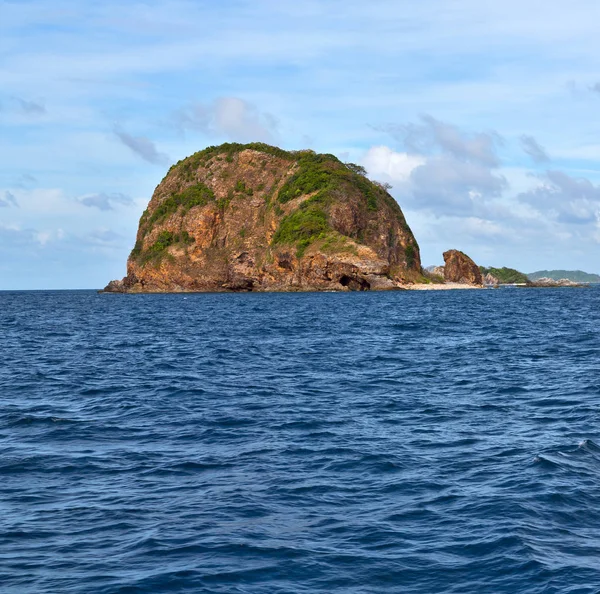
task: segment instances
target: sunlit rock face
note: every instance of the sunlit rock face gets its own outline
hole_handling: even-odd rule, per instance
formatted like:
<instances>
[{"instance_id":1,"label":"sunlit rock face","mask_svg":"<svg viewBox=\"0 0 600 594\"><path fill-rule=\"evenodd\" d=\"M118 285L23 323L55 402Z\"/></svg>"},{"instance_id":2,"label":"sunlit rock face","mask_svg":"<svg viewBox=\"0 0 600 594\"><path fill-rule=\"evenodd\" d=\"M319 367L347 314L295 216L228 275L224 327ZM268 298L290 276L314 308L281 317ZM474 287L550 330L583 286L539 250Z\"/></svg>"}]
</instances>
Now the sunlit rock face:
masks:
<instances>
[{"instance_id":1,"label":"sunlit rock face","mask_svg":"<svg viewBox=\"0 0 600 594\"><path fill-rule=\"evenodd\" d=\"M202 150L174 165L157 187L140 221L135 246L128 259L126 277L121 281L112 281L105 290L123 292L346 290L382 290L400 288L422 276L419 247L397 203L382 186L367 179L361 167L340 162L335 156L305 151L290 152L255 142L249 145L227 144Z\"/></svg>"},{"instance_id":2,"label":"sunlit rock face","mask_svg":"<svg viewBox=\"0 0 600 594\"><path fill-rule=\"evenodd\" d=\"M444 263L444 279L448 282L454 282L475 285L483 285L482 275L479 268L471 258L462 252L457 250L450 250L443 253Z\"/></svg>"}]
</instances>

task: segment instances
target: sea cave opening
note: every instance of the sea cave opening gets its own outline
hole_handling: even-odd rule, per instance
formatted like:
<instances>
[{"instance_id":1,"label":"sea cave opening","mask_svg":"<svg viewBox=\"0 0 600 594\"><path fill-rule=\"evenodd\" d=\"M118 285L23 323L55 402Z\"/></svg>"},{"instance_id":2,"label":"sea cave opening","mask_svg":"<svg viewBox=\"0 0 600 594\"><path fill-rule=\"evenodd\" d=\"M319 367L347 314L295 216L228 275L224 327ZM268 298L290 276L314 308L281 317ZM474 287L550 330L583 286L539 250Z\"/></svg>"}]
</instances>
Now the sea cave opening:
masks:
<instances>
[{"instance_id":1,"label":"sea cave opening","mask_svg":"<svg viewBox=\"0 0 600 594\"><path fill-rule=\"evenodd\" d=\"M370 290L370 283L364 279L360 278L356 278L346 275L342 275L339 279L339 283L344 287L348 287L349 290L354 291L366 291Z\"/></svg>"}]
</instances>

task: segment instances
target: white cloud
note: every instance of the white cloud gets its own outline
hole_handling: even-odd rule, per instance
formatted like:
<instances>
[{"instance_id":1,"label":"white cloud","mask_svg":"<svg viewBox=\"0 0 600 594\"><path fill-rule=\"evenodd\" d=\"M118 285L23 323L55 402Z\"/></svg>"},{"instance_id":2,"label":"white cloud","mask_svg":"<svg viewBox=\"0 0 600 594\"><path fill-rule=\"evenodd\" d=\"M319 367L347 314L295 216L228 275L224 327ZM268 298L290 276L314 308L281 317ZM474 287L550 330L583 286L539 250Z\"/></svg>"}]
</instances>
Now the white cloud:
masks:
<instances>
[{"instance_id":1,"label":"white cloud","mask_svg":"<svg viewBox=\"0 0 600 594\"><path fill-rule=\"evenodd\" d=\"M127 133L117 127L115 130L115 135L122 143L147 162L158 165L166 165L169 161L169 157L165 154L158 151L154 143L148 138L144 136L134 136Z\"/></svg>"},{"instance_id":2,"label":"white cloud","mask_svg":"<svg viewBox=\"0 0 600 594\"><path fill-rule=\"evenodd\" d=\"M499 198L508 186L508 182L504 176L493 173L491 169L478 163L466 162L449 155L439 155L428 158L425 163L412 171L410 179L413 200L412 205L419 208L431 209L435 214L449 214L462 215L475 213L478 207L491 198Z\"/></svg>"},{"instance_id":3,"label":"white cloud","mask_svg":"<svg viewBox=\"0 0 600 594\"><path fill-rule=\"evenodd\" d=\"M381 176L394 182L404 182L408 180L412 171L417 167L425 163L425 159L421 156L417 156L402 152L397 152L387 146L382 145L372 147L368 150L361 160L369 175L377 178Z\"/></svg>"},{"instance_id":4,"label":"white cloud","mask_svg":"<svg viewBox=\"0 0 600 594\"><path fill-rule=\"evenodd\" d=\"M39 231L41 232L37 232L35 236L36 240L40 245L45 246L53 237L53 233L48 231Z\"/></svg>"},{"instance_id":5,"label":"white cloud","mask_svg":"<svg viewBox=\"0 0 600 594\"><path fill-rule=\"evenodd\" d=\"M221 97L209 104L193 103L177 112L176 119L182 129L195 130L211 136L224 136L230 140L245 142L256 141L273 142L277 135L278 129L277 119L273 115L261 111L254 105L238 97Z\"/></svg>"},{"instance_id":6,"label":"white cloud","mask_svg":"<svg viewBox=\"0 0 600 594\"><path fill-rule=\"evenodd\" d=\"M600 186L594 186L587 178L575 178L561 171L549 170L542 177L543 183L531 190L518 195L518 199L546 216L553 218L560 223L571 225L597 225L600 220Z\"/></svg>"},{"instance_id":7,"label":"white cloud","mask_svg":"<svg viewBox=\"0 0 600 594\"><path fill-rule=\"evenodd\" d=\"M2 227L17 230L35 230L35 233L41 233L40 242L71 237L87 237L100 228L116 233L126 238L124 245L131 243L130 249L133 244L139 216L147 204L148 198L134 198L118 193L106 193L88 194L78 198L68 196L65 191L57 188L37 188L33 189L15 189L14 193L19 202L19 209L3 209ZM89 197L93 203L87 204L81 202ZM101 208L105 202L112 208ZM117 205L122 205L119 209L113 208Z\"/></svg>"},{"instance_id":8,"label":"white cloud","mask_svg":"<svg viewBox=\"0 0 600 594\"><path fill-rule=\"evenodd\" d=\"M541 163L549 161L550 159L547 153L543 147L539 144L533 136L526 135L522 135L520 138L522 148L533 160L536 163Z\"/></svg>"},{"instance_id":9,"label":"white cloud","mask_svg":"<svg viewBox=\"0 0 600 594\"><path fill-rule=\"evenodd\" d=\"M500 164L496 152L496 146L502 142L498 134L486 132L468 133L462 130L457 126L443 122L425 113L420 117L421 123L395 124L388 124L376 127L376 129L389 133L394 139L403 144L410 153L421 154L429 154L433 151L438 151L450 155L456 159L467 161L476 162L488 167L496 167Z\"/></svg>"},{"instance_id":10,"label":"white cloud","mask_svg":"<svg viewBox=\"0 0 600 594\"><path fill-rule=\"evenodd\" d=\"M111 229L107 228L100 228L95 230L89 235L90 241L95 242L101 245L109 245L114 244L117 242L122 242L124 238L121 234L117 233Z\"/></svg>"},{"instance_id":11,"label":"white cloud","mask_svg":"<svg viewBox=\"0 0 600 594\"><path fill-rule=\"evenodd\" d=\"M423 115L419 124L388 124L379 129L386 132L407 148L409 152L397 152L386 146L374 147L367 152L366 159L372 161L370 171L384 174L401 185L396 187L394 193L408 208L429 210L434 216L448 215L461 216L481 216L485 214L489 200L501 198L508 185L506 177L496 171L500 163L496 150L501 141L497 134L486 132L466 132L457 126L443 122L429 115Z\"/></svg>"},{"instance_id":12,"label":"white cloud","mask_svg":"<svg viewBox=\"0 0 600 594\"><path fill-rule=\"evenodd\" d=\"M0 194L0 207L7 207L14 206L12 207L18 206L18 202L14 194L6 189L2 197Z\"/></svg>"},{"instance_id":13,"label":"white cloud","mask_svg":"<svg viewBox=\"0 0 600 594\"><path fill-rule=\"evenodd\" d=\"M91 194L80 197L78 200L84 206L97 208L103 211L113 210L116 204L129 206L134 202L132 198L120 193L106 194L108 193L99 193L97 194Z\"/></svg>"}]
</instances>

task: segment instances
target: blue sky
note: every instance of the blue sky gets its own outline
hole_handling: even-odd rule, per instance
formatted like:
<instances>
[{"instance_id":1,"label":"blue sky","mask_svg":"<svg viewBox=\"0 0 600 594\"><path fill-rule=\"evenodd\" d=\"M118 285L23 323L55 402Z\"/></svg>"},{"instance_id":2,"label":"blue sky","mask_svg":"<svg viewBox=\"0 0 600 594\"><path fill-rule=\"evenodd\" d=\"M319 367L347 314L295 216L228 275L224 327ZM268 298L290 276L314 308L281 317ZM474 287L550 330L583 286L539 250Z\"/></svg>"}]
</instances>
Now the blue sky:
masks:
<instances>
[{"instance_id":1,"label":"blue sky","mask_svg":"<svg viewBox=\"0 0 600 594\"><path fill-rule=\"evenodd\" d=\"M418 3L382 0L276 1L266 0L98 2L0 0L0 289L61 288L96 288L123 276L141 212L170 164L208 145L229 141L266 141L289 149L310 148L365 165L371 178L389 182L419 242L424 265L441 263L444 249L460 248L481 264L515 267L526 272L546 268L577 268L600 273L600 67L599 4L592 0L507 0L487 3L480 0L422 0Z\"/></svg>"}]
</instances>

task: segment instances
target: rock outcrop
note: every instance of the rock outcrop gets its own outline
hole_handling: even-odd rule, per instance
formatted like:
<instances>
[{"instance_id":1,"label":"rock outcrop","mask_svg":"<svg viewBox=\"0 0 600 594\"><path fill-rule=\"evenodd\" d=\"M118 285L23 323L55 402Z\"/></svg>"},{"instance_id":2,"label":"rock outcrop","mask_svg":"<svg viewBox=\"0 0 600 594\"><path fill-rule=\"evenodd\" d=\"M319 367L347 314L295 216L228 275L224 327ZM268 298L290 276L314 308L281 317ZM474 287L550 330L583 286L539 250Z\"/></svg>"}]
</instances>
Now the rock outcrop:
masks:
<instances>
[{"instance_id":1,"label":"rock outcrop","mask_svg":"<svg viewBox=\"0 0 600 594\"><path fill-rule=\"evenodd\" d=\"M534 281L530 281L529 286L534 287L579 287L586 286L586 283L580 283L567 279L558 279L558 280L546 277L542 277Z\"/></svg>"},{"instance_id":2,"label":"rock outcrop","mask_svg":"<svg viewBox=\"0 0 600 594\"><path fill-rule=\"evenodd\" d=\"M380 290L395 289L422 278L419 247L397 203L382 186L367 179L361 166L341 163L335 156L317 154L312 151L288 152L259 142L247 145L229 144L207 148L181 161L172 167L156 189L140 221L135 245L127 261L127 276L121 281L112 281L104 290L118 292L350 290Z\"/></svg>"},{"instance_id":3,"label":"rock outcrop","mask_svg":"<svg viewBox=\"0 0 600 594\"><path fill-rule=\"evenodd\" d=\"M483 281L481 273L478 267L471 258L462 252L457 250L450 250L443 253L444 263L444 278L446 282L450 282L463 283L473 285L482 285Z\"/></svg>"},{"instance_id":4,"label":"rock outcrop","mask_svg":"<svg viewBox=\"0 0 600 594\"><path fill-rule=\"evenodd\" d=\"M500 283L499 279L491 274L492 273L487 273L483 279L484 284L488 286L498 286Z\"/></svg>"}]
</instances>

